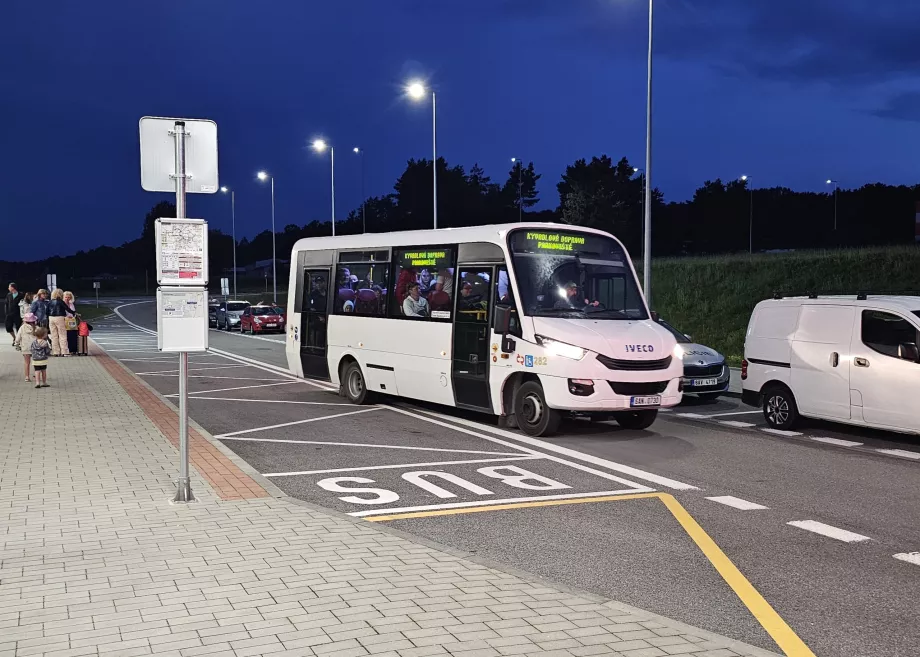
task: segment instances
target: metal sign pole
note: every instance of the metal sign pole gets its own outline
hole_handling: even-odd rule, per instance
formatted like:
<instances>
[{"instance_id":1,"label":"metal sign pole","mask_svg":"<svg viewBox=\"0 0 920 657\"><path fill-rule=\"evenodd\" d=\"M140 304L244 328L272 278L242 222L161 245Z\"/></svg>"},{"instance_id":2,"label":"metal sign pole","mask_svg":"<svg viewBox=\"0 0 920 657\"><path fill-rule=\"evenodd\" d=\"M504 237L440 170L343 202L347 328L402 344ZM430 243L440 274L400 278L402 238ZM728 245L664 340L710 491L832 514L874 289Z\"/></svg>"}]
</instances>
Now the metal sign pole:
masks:
<instances>
[{"instance_id":1,"label":"metal sign pole","mask_svg":"<svg viewBox=\"0 0 920 657\"><path fill-rule=\"evenodd\" d=\"M191 502L195 500L191 490L189 471L188 418L188 351L180 351L179 356L179 447L180 463L176 494L172 502ZM187 189L186 166L186 139L185 122L178 120L175 124L175 168L176 190L176 218L186 218L186 193Z\"/></svg>"}]
</instances>

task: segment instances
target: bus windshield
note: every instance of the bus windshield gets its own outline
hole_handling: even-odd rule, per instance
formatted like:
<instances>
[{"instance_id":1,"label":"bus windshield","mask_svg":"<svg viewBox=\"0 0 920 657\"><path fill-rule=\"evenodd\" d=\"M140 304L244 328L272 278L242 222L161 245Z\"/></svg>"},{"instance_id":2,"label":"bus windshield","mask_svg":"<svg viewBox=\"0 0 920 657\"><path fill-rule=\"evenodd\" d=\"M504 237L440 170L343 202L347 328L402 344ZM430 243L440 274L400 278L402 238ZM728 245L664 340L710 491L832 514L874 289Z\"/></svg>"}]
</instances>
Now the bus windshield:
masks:
<instances>
[{"instance_id":1,"label":"bus windshield","mask_svg":"<svg viewBox=\"0 0 920 657\"><path fill-rule=\"evenodd\" d=\"M521 298L518 306L526 315L618 320L648 319L648 315L625 251L619 243L606 236L567 230L549 232L533 229L522 229L513 232L509 238L510 251Z\"/></svg>"}]
</instances>

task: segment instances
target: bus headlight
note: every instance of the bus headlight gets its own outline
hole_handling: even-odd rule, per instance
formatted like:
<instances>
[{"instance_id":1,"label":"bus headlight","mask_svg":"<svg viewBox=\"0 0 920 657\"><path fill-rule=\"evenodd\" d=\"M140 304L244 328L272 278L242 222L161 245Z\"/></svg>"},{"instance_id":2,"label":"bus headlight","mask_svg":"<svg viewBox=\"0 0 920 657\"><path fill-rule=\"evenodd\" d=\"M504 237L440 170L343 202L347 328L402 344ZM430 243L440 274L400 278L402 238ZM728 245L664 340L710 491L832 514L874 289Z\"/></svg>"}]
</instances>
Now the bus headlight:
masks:
<instances>
[{"instance_id":1,"label":"bus headlight","mask_svg":"<svg viewBox=\"0 0 920 657\"><path fill-rule=\"evenodd\" d=\"M548 351L552 355L560 356L575 360L582 360L587 353L586 349L562 342L540 335L536 335L535 338L537 343Z\"/></svg>"}]
</instances>

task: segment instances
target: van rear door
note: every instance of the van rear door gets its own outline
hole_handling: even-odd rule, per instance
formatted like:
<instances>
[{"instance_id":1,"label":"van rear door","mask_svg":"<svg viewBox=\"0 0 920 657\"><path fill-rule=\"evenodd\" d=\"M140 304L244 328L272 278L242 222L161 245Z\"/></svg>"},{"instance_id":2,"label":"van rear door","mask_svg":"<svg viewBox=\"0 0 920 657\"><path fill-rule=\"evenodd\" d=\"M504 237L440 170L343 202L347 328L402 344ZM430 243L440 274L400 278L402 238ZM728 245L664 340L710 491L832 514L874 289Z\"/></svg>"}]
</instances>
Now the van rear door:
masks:
<instances>
[{"instance_id":1,"label":"van rear door","mask_svg":"<svg viewBox=\"0 0 920 657\"><path fill-rule=\"evenodd\" d=\"M799 321L792 345L791 362L791 379L793 391L800 411L803 415L839 420L847 420L851 418L850 393L850 366L849 349L854 326L855 308L851 306L841 306L822 304L803 304L800 308Z\"/></svg>"}]
</instances>

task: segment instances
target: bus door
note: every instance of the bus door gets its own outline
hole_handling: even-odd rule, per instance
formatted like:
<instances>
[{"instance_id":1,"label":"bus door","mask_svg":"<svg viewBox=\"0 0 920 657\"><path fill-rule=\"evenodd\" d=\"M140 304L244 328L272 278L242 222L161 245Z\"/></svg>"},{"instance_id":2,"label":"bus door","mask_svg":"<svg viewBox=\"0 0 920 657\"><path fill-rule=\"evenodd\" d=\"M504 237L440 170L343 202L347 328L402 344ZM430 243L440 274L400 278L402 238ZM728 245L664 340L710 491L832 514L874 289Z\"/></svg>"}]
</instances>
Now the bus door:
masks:
<instances>
[{"instance_id":1,"label":"bus door","mask_svg":"<svg viewBox=\"0 0 920 657\"><path fill-rule=\"evenodd\" d=\"M491 396L489 390L489 340L491 332L490 320L492 304L492 293L495 268L491 266L459 266L454 282L456 306L452 351L452 380L456 406L488 411L492 411Z\"/></svg>"},{"instance_id":2,"label":"bus door","mask_svg":"<svg viewBox=\"0 0 920 657\"><path fill-rule=\"evenodd\" d=\"M312 378L329 379L327 355L327 336L329 287L331 268L310 268L304 270L301 323L301 361L305 377Z\"/></svg>"}]
</instances>

